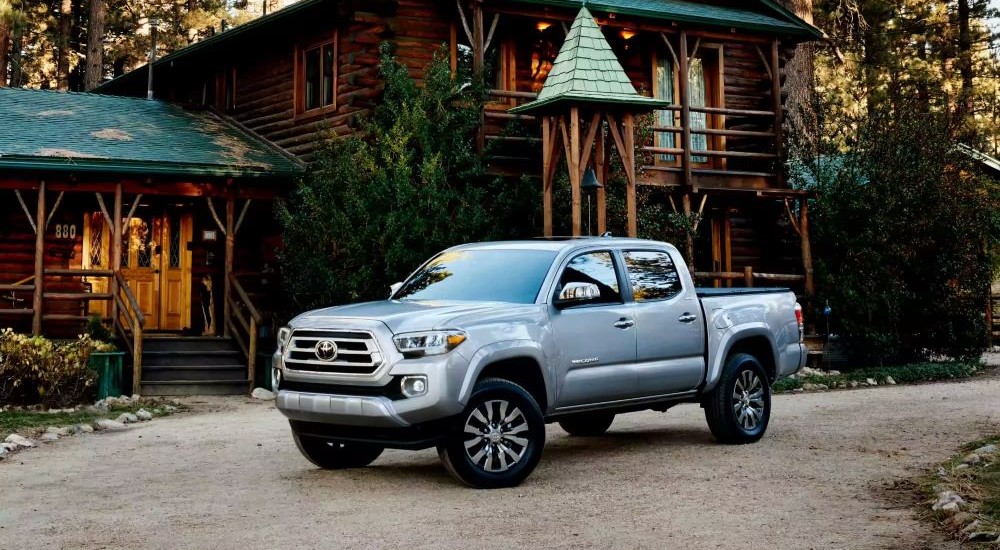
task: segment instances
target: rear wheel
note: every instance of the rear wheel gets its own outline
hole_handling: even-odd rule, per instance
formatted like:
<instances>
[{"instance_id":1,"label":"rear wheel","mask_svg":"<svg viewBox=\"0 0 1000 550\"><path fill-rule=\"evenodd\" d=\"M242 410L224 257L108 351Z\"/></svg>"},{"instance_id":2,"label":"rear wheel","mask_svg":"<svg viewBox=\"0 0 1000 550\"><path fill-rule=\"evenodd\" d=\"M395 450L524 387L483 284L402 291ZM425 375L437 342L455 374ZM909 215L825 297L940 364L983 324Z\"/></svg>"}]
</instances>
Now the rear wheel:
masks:
<instances>
[{"instance_id":1,"label":"rear wheel","mask_svg":"<svg viewBox=\"0 0 1000 550\"><path fill-rule=\"evenodd\" d=\"M598 436L603 434L609 429L615 418L615 413L603 412L593 412L591 413L585 413L575 414L559 420L559 424L562 429L571 435L584 437L589 436Z\"/></svg>"},{"instance_id":2,"label":"rear wheel","mask_svg":"<svg viewBox=\"0 0 1000 550\"><path fill-rule=\"evenodd\" d=\"M540 460L545 440L545 423L539 407L530 393L517 384L502 379L486 379L476 384L466 409L459 417L446 443L438 447L439 456L450 473L463 483L476 488L499 488L516 486L529 476Z\"/></svg>"},{"instance_id":3,"label":"rear wheel","mask_svg":"<svg viewBox=\"0 0 1000 550\"><path fill-rule=\"evenodd\" d=\"M771 406L771 391L768 377L760 362L750 354L735 354L728 359L719 382L704 403L706 418L712 433L719 442L729 444L743 444L756 442L763 437L768 425Z\"/></svg>"},{"instance_id":4,"label":"rear wheel","mask_svg":"<svg viewBox=\"0 0 1000 550\"><path fill-rule=\"evenodd\" d=\"M298 449L311 462L322 469L337 469L358 468L368 466L382 454L384 448L379 446L364 443L331 441L320 438L299 434L293 430L293 436Z\"/></svg>"}]
</instances>

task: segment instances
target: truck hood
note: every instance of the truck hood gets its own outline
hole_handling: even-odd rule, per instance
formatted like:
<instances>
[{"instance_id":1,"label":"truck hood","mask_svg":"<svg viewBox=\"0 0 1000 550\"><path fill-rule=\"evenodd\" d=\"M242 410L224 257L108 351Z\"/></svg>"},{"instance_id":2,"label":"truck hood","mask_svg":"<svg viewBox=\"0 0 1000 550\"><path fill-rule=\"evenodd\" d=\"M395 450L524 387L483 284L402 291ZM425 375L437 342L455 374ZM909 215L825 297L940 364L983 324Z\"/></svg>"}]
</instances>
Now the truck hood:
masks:
<instances>
[{"instance_id":1,"label":"truck hood","mask_svg":"<svg viewBox=\"0 0 1000 550\"><path fill-rule=\"evenodd\" d=\"M502 302L412 301L387 300L332 307L307 312L293 319L290 324L293 328L314 327L322 327L340 323L344 320L359 319L379 321L385 324L394 334L419 331L449 328L464 328L465 323L487 320L499 315L505 316L519 309L535 309L539 306L506 303Z\"/></svg>"}]
</instances>

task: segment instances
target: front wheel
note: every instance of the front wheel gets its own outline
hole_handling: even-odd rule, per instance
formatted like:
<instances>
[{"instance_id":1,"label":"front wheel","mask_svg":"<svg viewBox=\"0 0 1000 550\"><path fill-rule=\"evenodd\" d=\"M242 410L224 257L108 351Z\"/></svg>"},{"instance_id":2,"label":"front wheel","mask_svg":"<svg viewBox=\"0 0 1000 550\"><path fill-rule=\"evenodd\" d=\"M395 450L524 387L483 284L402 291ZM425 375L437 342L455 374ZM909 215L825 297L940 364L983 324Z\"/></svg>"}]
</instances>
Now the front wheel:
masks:
<instances>
[{"instance_id":1,"label":"front wheel","mask_svg":"<svg viewBox=\"0 0 1000 550\"><path fill-rule=\"evenodd\" d=\"M359 468L368 466L382 454L384 447L363 443L330 441L320 438L299 434L293 430L293 435L296 445L300 451L310 462L323 469L336 469Z\"/></svg>"},{"instance_id":2,"label":"front wheel","mask_svg":"<svg viewBox=\"0 0 1000 550\"><path fill-rule=\"evenodd\" d=\"M771 406L771 391L768 377L759 361L750 354L735 354L727 360L720 380L704 403L706 418L712 433L719 442L729 444L743 444L756 442L763 437L768 425Z\"/></svg>"},{"instance_id":3,"label":"front wheel","mask_svg":"<svg viewBox=\"0 0 1000 550\"><path fill-rule=\"evenodd\" d=\"M461 414L446 442L438 447L439 456L450 473L460 481L472 487L491 489L517 486L534 470L540 460L545 441L545 425L543 416L537 403L530 393L515 383L500 379L486 379L476 384L466 409Z\"/></svg>"}]
</instances>

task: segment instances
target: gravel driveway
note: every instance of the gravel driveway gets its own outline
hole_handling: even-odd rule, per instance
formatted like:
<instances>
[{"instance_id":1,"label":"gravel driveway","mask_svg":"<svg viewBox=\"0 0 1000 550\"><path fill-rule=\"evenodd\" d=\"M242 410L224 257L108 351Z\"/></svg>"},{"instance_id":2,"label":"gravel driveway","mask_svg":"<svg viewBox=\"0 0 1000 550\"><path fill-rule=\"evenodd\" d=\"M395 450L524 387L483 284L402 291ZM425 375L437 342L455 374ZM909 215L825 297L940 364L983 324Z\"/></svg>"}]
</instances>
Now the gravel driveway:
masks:
<instances>
[{"instance_id":1,"label":"gravel driveway","mask_svg":"<svg viewBox=\"0 0 1000 550\"><path fill-rule=\"evenodd\" d=\"M216 412L158 419L123 432L69 438L0 462L0 539L4 548L258 548L365 547L480 548L487 547L910 548L950 546L912 516L908 492L890 487L951 456L958 445L1000 430L1000 377L967 382L776 396L770 431L760 443L737 448L714 444L698 406L682 405L665 414L649 412L620 416L604 438L573 439L551 424L542 464L521 488L498 491L474 491L457 486L438 463L436 452L387 451L371 468L345 472L318 471L300 457L291 440L286 423L272 405L233 399L215 402Z\"/></svg>"}]
</instances>

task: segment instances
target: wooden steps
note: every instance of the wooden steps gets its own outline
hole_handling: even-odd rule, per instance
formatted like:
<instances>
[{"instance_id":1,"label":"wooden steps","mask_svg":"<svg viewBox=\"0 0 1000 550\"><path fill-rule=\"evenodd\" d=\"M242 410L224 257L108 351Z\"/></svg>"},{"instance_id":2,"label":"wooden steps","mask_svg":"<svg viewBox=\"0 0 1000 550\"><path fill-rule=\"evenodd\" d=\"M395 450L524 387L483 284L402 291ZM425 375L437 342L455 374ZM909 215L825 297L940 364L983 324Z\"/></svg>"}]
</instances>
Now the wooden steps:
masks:
<instances>
[{"instance_id":1,"label":"wooden steps","mask_svg":"<svg viewBox=\"0 0 1000 550\"><path fill-rule=\"evenodd\" d=\"M145 339L143 343L143 360L141 386L141 395L246 395L249 391L248 367L244 357L232 339L216 337L179 337L154 335Z\"/></svg>"}]
</instances>

